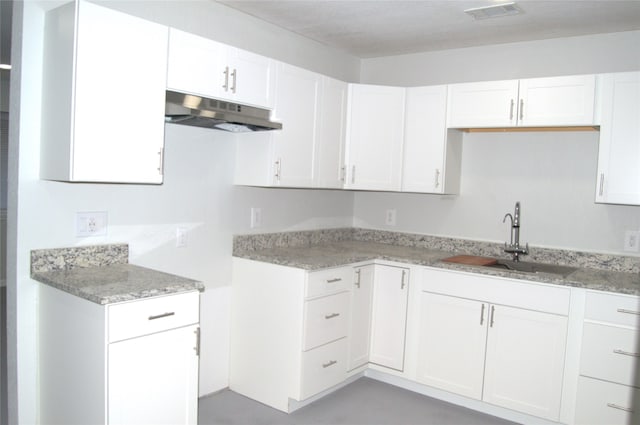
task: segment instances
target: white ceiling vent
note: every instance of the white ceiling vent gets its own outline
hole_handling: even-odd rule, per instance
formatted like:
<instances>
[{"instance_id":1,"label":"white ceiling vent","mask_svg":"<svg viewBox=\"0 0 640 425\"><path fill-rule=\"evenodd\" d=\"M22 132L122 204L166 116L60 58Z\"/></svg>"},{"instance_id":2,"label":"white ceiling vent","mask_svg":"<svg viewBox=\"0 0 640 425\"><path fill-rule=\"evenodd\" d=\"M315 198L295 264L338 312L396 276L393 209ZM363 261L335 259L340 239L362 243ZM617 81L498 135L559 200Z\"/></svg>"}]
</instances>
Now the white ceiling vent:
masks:
<instances>
[{"instance_id":1,"label":"white ceiling vent","mask_svg":"<svg viewBox=\"0 0 640 425\"><path fill-rule=\"evenodd\" d=\"M469 9L464 10L464 12L470 15L477 20L499 17L517 15L525 12L514 2L501 4Z\"/></svg>"}]
</instances>

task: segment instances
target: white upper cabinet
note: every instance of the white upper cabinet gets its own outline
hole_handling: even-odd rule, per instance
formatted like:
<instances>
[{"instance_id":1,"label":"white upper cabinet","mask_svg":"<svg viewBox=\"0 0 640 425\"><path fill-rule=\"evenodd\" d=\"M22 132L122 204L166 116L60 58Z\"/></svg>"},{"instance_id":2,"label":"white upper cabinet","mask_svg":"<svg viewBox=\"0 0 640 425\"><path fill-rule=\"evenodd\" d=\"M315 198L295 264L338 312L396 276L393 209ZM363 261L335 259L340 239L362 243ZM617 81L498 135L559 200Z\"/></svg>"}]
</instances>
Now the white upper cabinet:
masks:
<instances>
[{"instance_id":1,"label":"white upper cabinet","mask_svg":"<svg viewBox=\"0 0 640 425\"><path fill-rule=\"evenodd\" d=\"M345 148L348 84L344 82L323 76L322 79L319 112L319 125L316 144L315 186L321 188L342 188L345 180Z\"/></svg>"},{"instance_id":2,"label":"white upper cabinet","mask_svg":"<svg viewBox=\"0 0 640 425\"><path fill-rule=\"evenodd\" d=\"M405 88L356 84L349 84L349 101L347 125L347 175L346 188L353 189L399 191L401 186L402 149L404 128Z\"/></svg>"},{"instance_id":3,"label":"white upper cabinet","mask_svg":"<svg viewBox=\"0 0 640 425\"><path fill-rule=\"evenodd\" d=\"M606 74L602 76L602 102L598 166L598 179L596 191L596 202L617 204L640 205L640 72Z\"/></svg>"},{"instance_id":4,"label":"white upper cabinet","mask_svg":"<svg viewBox=\"0 0 640 425\"><path fill-rule=\"evenodd\" d=\"M449 86L448 111L448 128L470 128L526 126L586 126L595 124L594 114L596 83L596 75L582 75L545 78L454 84Z\"/></svg>"},{"instance_id":5,"label":"white upper cabinet","mask_svg":"<svg viewBox=\"0 0 640 425\"><path fill-rule=\"evenodd\" d=\"M273 115L275 120L283 123L282 130L271 132L274 142L274 185L289 187L312 187L314 183L314 160L318 123L318 101L321 83L321 76L315 73L279 62L277 72L276 106Z\"/></svg>"},{"instance_id":6,"label":"white upper cabinet","mask_svg":"<svg viewBox=\"0 0 640 425\"><path fill-rule=\"evenodd\" d=\"M517 113L518 80L510 80L506 81L500 81L454 84L448 86L447 117L447 126L451 128L486 127L505 127L515 125Z\"/></svg>"},{"instance_id":7,"label":"white upper cabinet","mask_svg":"<svg viewBox=\"0 0 640 425\"><path fill-rule=\"evenodd\" d=\"M274 60L201 37L171 28L169 40L169 64L167 72L167 87L173 90L233 101L245 104L269 108L273 108L274 96Z\"/></svg>"},{"instance_id":8,"label":"white upper cabinet","mask_svg":"<svg viewBox=\"0 0 640 425\"><path fill-rule=\"evenodd\" d=\"M462 136L460 132L455 130L446 130L446 108L447 86L414 87L406 89L405 129L403 153L402 174L402 191L409 192L438 193L457 193L459 189Z\"/></svg>"},{"instance_id":9,"label":"white upper cabinet","mask_svg":"<svg viewBox=\"0 0 640 425\"><path fill-rule=\"evenodd\" d=\"M163 183L162 160L164 141L164 116L167 58L168 28L157 24L83 1L62 6L47 12L45 24L45 40L43 92L41 166L41 179L79 182ZM130 100L131 96L144 100L144 105Z\"/></svg>"},{"instance_id":10,"label":"white upper cabinet","mask_svg":"<svg viewBox=\"0 0 640 425\"><path fill-rule=\"evenodd\" d=\"M577 126L594 124L594 112L596 85L596 75L582 75L576 76L540 78L520 80L519 90L518 121L518 126Z\"/></svg>"}]
</instances>

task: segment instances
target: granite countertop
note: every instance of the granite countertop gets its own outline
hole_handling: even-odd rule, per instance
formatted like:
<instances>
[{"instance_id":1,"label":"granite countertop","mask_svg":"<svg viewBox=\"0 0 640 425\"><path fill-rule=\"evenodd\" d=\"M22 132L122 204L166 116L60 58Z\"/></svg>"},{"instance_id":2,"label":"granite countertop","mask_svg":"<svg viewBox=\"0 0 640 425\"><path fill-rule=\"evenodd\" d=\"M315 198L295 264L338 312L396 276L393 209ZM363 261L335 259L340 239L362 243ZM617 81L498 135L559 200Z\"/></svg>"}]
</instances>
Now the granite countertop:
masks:
<instances>
[{"instance_id":1,"label":"granite countertop","mask_svg":"<svg viewBox=\"0 0 640 425\"><path fill-rule=\"evenodd\" d=\"M128 245L122 244L40 250L31 251L31 277L35 280L74 295L102 305L163 295L174 294L196 290L203 291L205 287L201 282L175 275L134 265L128 263Z\"/></svg>"},{"instance_id":2,"label":"granite countertop","mask_svg":"<svg viewBox=\"0 0 640 425\"><path fill-rule=\"evenodd\" d=\"M354 241L343 240L316 243L303 246L275 246L257 249L235 249L233 256L313 271L367 261L382 260L447 269L464 271L487 275L504 277L589 289L635 295L640 295L640 273L585 267L580 267L574 272L565 277L544 273L531 273L511 271L507 270L442 262L442 259L463 253L423 247L407 246L367 241Z\"/></svg>"}]
</instances>

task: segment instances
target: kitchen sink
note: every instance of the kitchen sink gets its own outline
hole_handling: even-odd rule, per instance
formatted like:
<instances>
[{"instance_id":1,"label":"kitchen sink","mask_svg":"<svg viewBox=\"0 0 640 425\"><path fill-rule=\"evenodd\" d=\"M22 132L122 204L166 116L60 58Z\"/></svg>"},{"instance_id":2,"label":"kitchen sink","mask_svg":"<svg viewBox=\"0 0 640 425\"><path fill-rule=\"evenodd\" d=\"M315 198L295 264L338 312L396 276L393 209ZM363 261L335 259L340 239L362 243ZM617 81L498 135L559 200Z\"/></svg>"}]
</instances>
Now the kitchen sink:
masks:
<instances>
[{"instance_id":1,"label":"kitchen sink","mask_svg":"<svg viewBox=\"0 0 640 425\"><path fill-rule=\"evenodd\" d=\"M525 262L520 261L518 262L507 260L499 260L495 263L486 265L485 267L497 268L514 271L530 273L542 273L559 275L565 277L577 270L578 269L574 267L543 263Z\"/></svg>"}]
</instances>

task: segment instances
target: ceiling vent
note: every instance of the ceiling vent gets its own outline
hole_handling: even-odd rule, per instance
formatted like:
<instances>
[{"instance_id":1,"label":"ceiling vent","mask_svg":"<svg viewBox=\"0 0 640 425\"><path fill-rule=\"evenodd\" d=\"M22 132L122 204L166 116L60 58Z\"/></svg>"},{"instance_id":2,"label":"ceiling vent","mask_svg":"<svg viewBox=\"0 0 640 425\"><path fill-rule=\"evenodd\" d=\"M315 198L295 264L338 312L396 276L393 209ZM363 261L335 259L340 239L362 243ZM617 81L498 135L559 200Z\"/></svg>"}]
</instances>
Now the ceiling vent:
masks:
<instances>
[{"instance_id":1,"label":"ceiling vent","mask_svg":"<svg viewBox=\"0 0 640 425\"><path fill-rule=\"evenodd\" d=\"M501 4L469 9L464 10L464 12L472 16L474 19L479 20L498 17L517 15L525 12L514 2Z\"/></svg>"}]
</instances>

